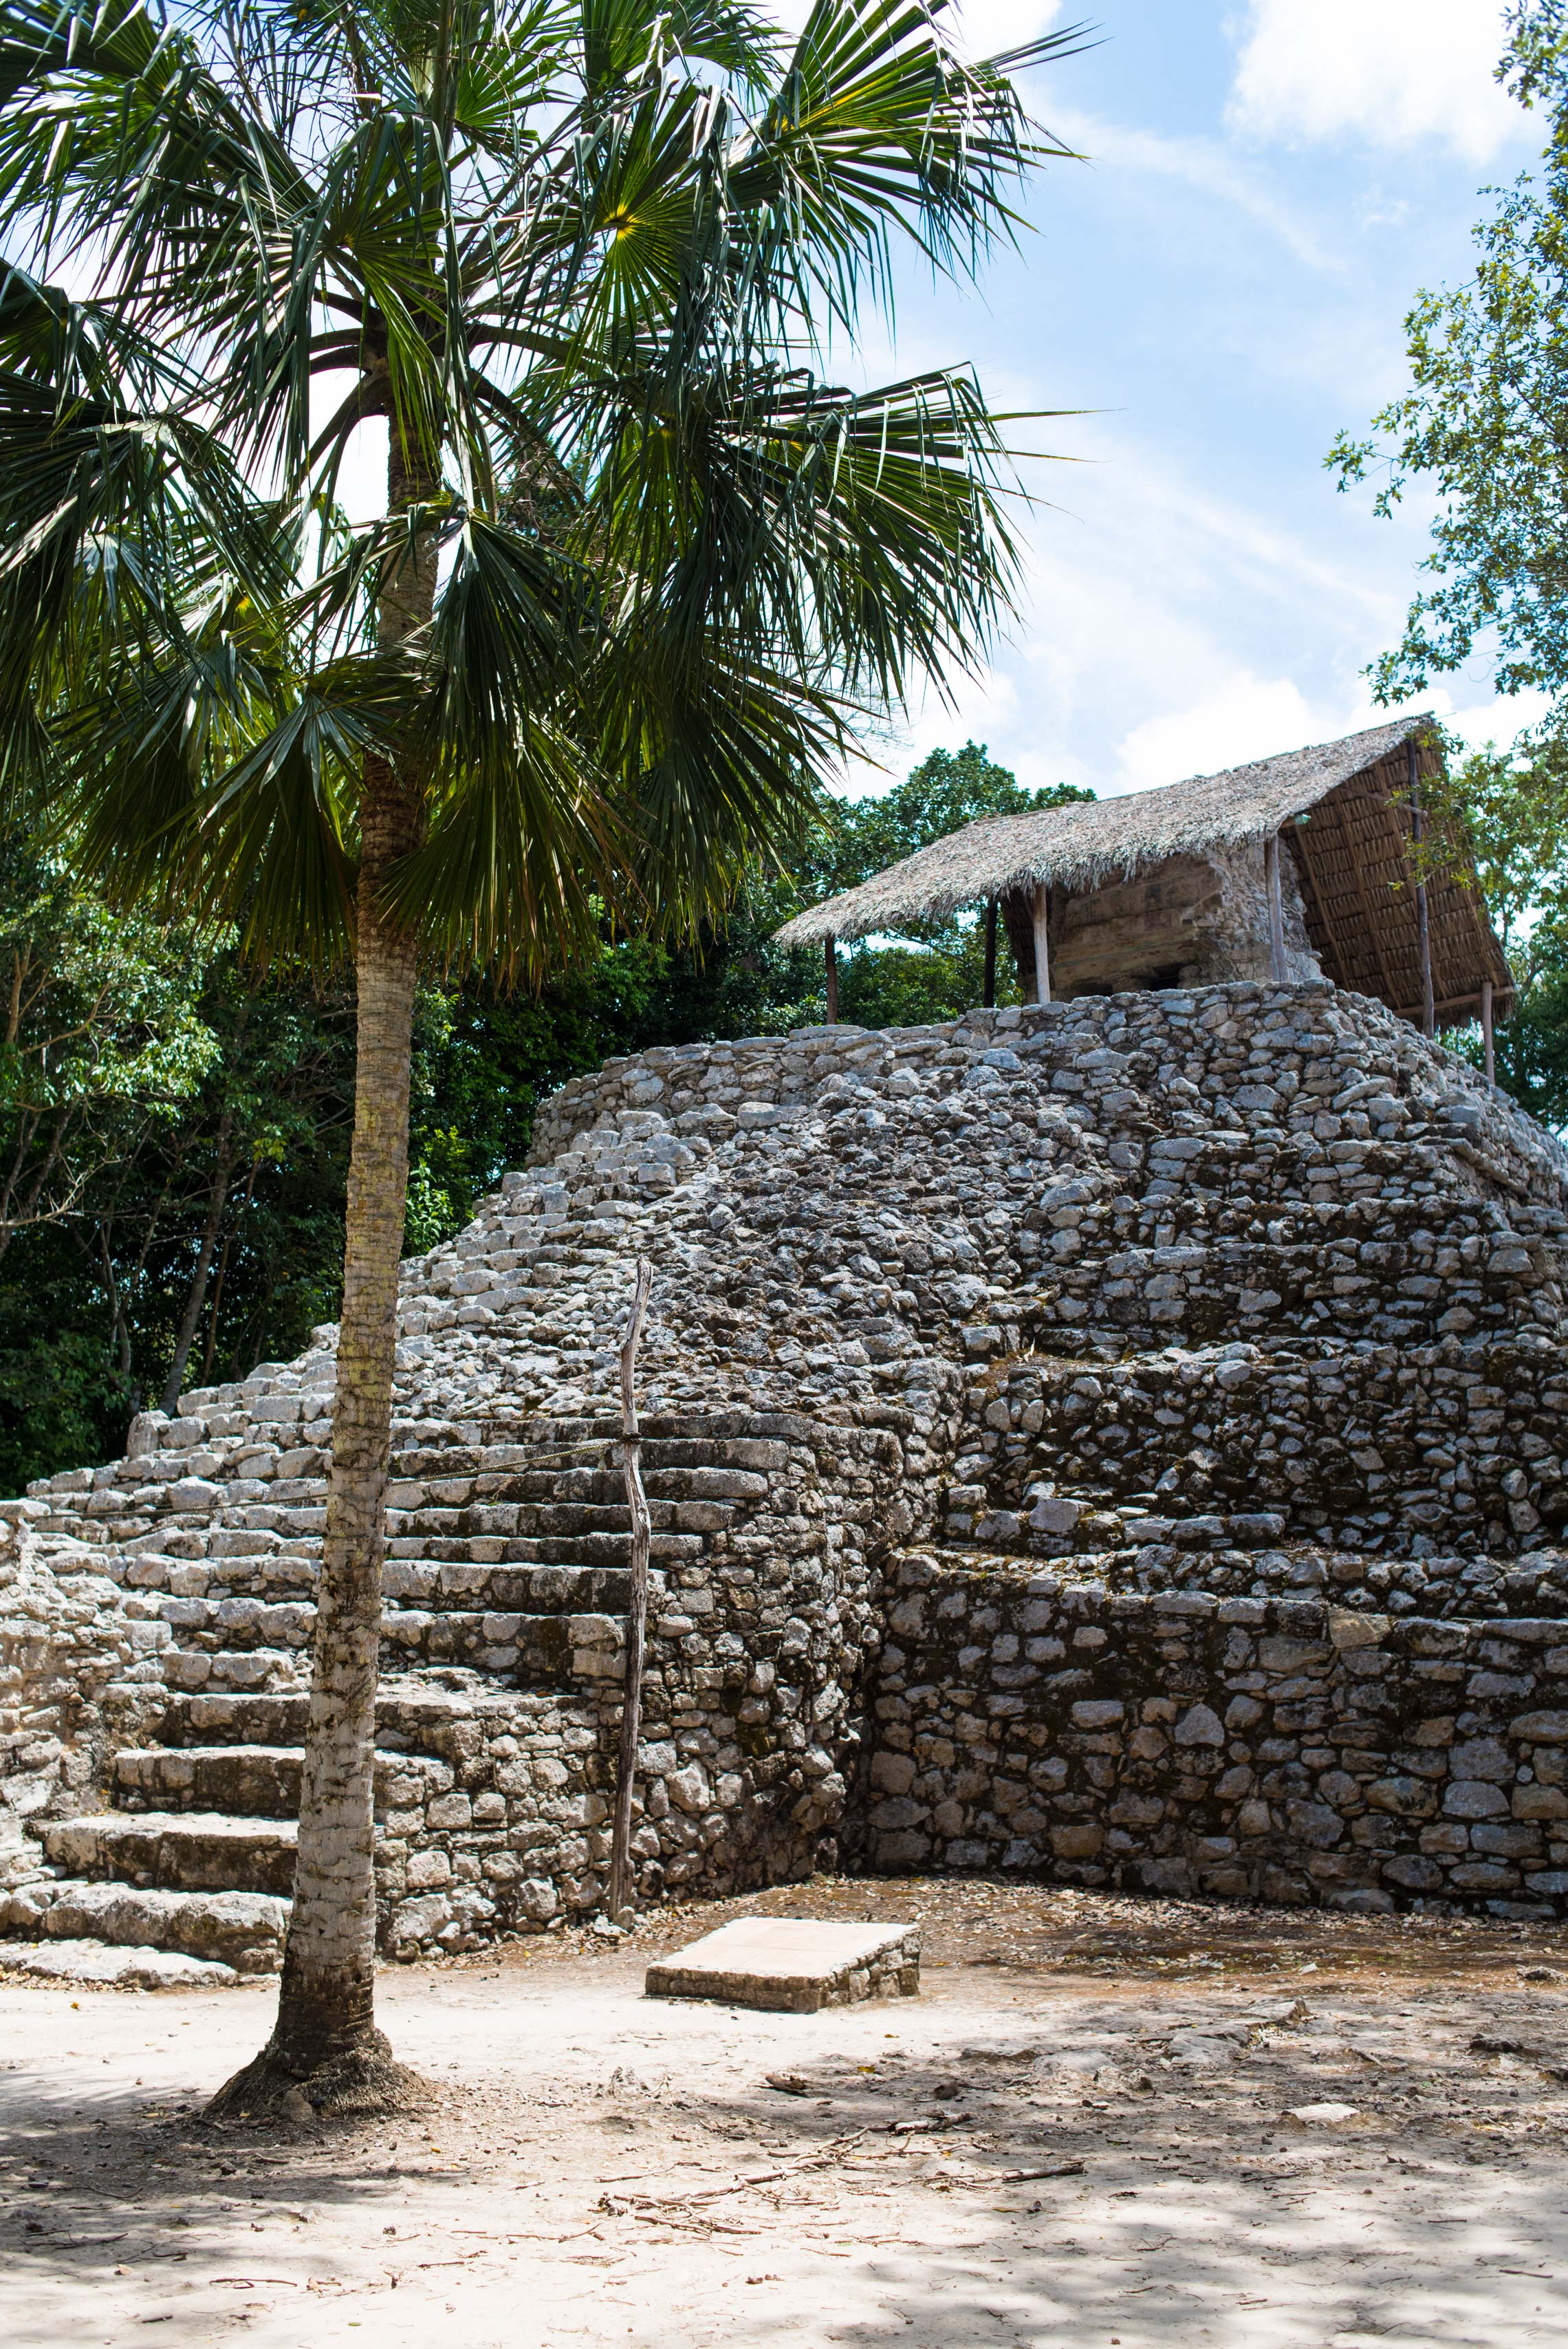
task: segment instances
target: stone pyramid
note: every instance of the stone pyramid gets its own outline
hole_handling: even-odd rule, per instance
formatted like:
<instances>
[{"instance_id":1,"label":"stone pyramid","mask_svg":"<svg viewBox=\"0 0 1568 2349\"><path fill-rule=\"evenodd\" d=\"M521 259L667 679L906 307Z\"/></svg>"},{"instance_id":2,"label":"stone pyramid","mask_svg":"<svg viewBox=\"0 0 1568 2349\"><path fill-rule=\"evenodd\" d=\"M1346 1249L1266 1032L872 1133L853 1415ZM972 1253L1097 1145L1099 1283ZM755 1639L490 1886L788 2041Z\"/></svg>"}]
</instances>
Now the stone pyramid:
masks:
<instances>
[{"instance_id":1,"label":"stone pyramid","mask_svg":"<svg viewBox=\"0 0 1568 2349\"><path fill-rule=\"evenodd\" d=\"M616 1353L637 1255L655 1274L640 1377L655 1567L636 1856L640 1898L733 1890L830 1866L1006 1869L1086 1883L1386 1907L1416 1900L1539 1915L1568 1896L1568 1660L1563 1277L1568 1160L1553 1138L1381 1007L1329 987L1239 984L972 1015L954 1025L872 1033L842 1027L647 1052L571 1084L544 1106L532 1154L455 1240L404 1266L378 1716L377 1868L383 1947L406 1957L582 1918L601 1903L622 1663L627 1530L616 1452ZM0 1510L0 1952L35 1967L142 1981L275 1966L286 1916L332 1409L335 1329L304 1355L137 1420L125 1460L49 1478Z\"/></svg>"}]
</instances>

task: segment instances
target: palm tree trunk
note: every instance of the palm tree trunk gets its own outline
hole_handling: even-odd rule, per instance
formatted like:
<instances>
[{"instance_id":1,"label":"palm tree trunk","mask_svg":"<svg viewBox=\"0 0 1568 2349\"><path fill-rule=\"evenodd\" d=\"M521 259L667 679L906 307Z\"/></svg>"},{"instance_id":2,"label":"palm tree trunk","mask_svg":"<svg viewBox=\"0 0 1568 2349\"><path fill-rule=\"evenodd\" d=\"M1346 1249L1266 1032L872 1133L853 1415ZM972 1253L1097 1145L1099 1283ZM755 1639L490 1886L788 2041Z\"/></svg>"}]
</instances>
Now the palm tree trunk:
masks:
<instances>
[{"instance_id":1,"label":"palm tree trunk","mask_svg":"<svg viewBox=\"0 0 1568 2349\"><path fill-rule=\"evenodd\" d=\"M357 997L355 1120L346 1214L345 1287L339 1331L333 1443L304 1765L294 1895L273 2037L260 2055L220 2091L210 2111L255 2110L303 2092L316 2109L388 2110L425 2099L425 2085L394 2061L374 2013L375 1892L373 1815L376 1703L397 1292L406 1201L412 1019L417 978L416 947L383 916L383 890L397 863L420 842L426 812L423 780L417 771L371 755L363 774L356 955ZM379 640L385 647L428 621L434 605L434 533L423 533L414 559L402 564L381 598ZM428 499L435 484L408 463L393 420L388 502L394 512Z\"/></svg>"},{"instance_id":2,"label":"palm tree trunk","mask_svg":"<svg viewBox=\"0 0 1568 2349\"><path fill-rule=\"evenodd\" d=\"M345 1285L338 1349L333 1446L304 1773L293 1913L285 1955L275 2043L289 2069L301 2077L366 2043L375 2046L373 1807L375 1719L397 1290L407 1185L410 1050L416 974L414 950L378 918L376 901L392 862L415 843L414 809L385 766L366 779L365 841L359 887L357 1047L355 1127L346 1203Z\"/></svg>"}]
</instances>

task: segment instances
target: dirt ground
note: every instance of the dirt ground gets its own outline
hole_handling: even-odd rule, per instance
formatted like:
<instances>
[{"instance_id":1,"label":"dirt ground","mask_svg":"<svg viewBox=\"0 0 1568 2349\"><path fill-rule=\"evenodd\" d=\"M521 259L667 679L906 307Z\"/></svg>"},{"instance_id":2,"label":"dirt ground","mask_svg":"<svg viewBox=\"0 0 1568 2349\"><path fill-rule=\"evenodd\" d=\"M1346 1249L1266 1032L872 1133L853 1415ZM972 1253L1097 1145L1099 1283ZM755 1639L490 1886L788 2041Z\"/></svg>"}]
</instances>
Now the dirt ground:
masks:
<instances>
[{"instance_id":1,"label":"dirt ground","mask_svg":"<svg viewBox=\"0 0 1568 2349\"><path fill-rule=\"evenodd\" d=\"M201 2123L201 2100L265 2038L273 1986L139 1994L0 1976L0 2324L9 2349L142 2343L345 2345L353 2329L411 2349L645 2349L775 2341L796 2349L1351 2349L1374 2343L1560 2344L1568 2326L1568 1939L1521 1929L1114 1899L1026 1886L832 1880L647 1921L629 1941L552 1934L443 1966L387 1970L381 2014L398 2053L440 2088L420 2123L277 2133ZM921 1920L926 1954L922 1997L805 2017L642 1997L646 1959L731 1914L761 1912Z\"/></svg>"}]
</instances>

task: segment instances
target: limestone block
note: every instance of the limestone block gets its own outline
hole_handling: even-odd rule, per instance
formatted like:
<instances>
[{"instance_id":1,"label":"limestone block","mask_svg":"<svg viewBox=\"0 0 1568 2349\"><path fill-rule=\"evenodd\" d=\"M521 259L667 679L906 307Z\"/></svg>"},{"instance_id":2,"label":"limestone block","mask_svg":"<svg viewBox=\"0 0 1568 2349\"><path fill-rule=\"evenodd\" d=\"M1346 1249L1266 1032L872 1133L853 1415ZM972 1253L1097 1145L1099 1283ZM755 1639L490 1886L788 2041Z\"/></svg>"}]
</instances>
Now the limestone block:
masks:
<instances>
[{"instance_id":1,"label":"limestone block","mask_svg":"<svg viewBox=\"0 0 1568 2349\"><path fill-rule=\"evenodd\" d=\"M738 2005L783 2012L810 2013L879 1996L919 1994L919 1928L829 1923L768 1917L738 1919L647 1970L645 1986L648 1996L706 1997Z\"/></svg>"}]
</instances>

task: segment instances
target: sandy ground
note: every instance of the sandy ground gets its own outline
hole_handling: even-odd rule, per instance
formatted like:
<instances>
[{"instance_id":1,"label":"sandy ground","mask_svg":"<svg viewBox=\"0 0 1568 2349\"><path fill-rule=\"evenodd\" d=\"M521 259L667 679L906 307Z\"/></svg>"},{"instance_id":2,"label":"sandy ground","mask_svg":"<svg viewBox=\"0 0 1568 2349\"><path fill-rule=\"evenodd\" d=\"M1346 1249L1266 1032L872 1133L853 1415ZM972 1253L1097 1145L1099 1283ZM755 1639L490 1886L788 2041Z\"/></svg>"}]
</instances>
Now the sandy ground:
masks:
<instances>
[{"instance_id":1,"label":"sandy ground","mask_svg":"<svg viewBox=\"0 0 1568 2349\"><path fill-rule=\"evenodd\" d=\"M658 1920L624 1945L553 1936L444 1967L388 1970L381 2014L398 2051L440 2088L421 2124L275 2135L200 2123L201 2100L265 2037L273 1988L131 1993L0 1978L0 2325L9 2349L139 2343L346 2344L350 2330L416 2349L789 2342L792 2347L1185 2349L1185 2344L1560 2344L1568 2329L1568 1948L1560 1937L1488 1927L1316 1918L966 1884L832 1883ZM645 1958L727 1915L754 1911L922 1918L928 1958L921 1999L798 2018L641 1997Z\"/></svg>"}]
</instances>

